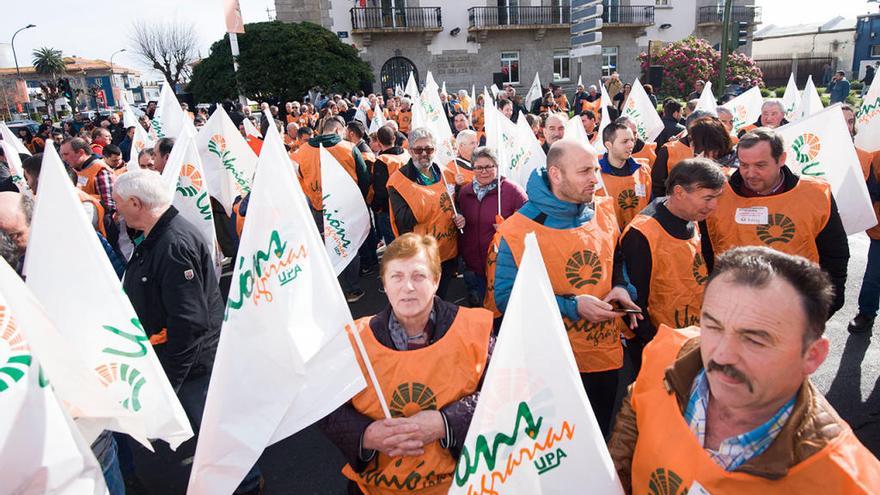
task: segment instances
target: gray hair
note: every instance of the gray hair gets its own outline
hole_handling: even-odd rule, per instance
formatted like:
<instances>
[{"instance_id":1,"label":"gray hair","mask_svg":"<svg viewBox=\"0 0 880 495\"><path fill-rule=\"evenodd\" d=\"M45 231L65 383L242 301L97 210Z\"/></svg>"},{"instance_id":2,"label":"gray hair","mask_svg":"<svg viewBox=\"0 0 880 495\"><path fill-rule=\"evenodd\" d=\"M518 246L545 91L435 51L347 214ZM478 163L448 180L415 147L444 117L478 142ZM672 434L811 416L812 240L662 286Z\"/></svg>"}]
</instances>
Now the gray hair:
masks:
<instances>
[{"instance_id":1,"label":"gray hair","mask_svg":"<svg viewBox=\"0 0 880 495\"><path fill-rule=\"evenodd\" d=\"M118 177L114 185L114 192L123 199L137 197L149 210L158 210L168 207L173 201L173 190L158 172L140 169L142 170L132 170Z\"/></svg>"},{"instance_id":2,"label":"gray hair","mask_svg":"<svg viewBox=\"0 0 880 495\"><path fill-rule=\"evenodd\" d=\"M414 145L418 140L427 139L431 142L432 145L436 145L436 141L434 135L429 129L424 127L419 127L421 128L416 128L411 131L409 137L409 141L410 145Z\"/></svg>"},{"instance_id":3,"label":"gray hair","mask_svg":"<svg viewBox=\"0 0 880 495\"><path fill-rule=\"evenodd\" d=\"M761 108L762 112L767 106L776 106L780 112L785 113L785 109L780 99L774 98L772 99L768 99L764 101Z\"/></svg>"},{"instance_id":4,"label":"gray hair","mask_svg":"<svg viewBox=\"0 0 880 495\"><path fill-rule=\"evenodd\" d=\"M472 163L474 163L480 158L486 158L490 160L498 168L498 159L495 151L490 148L486 146L482 146L475 149L472 156Z\"/></svg>"},{"instance_id":5,"label":"gray hair","mask_svg":"<svg viewBox=\"0 0 880 495\"><path fill-rule=\"evenodd\" d=\"M463 138L464 139L472 139L477 140L477 132L469 129L466 129L459 132L457 138L457 142L461 142Z\"/></svg>"},{"instance_id":6,"label":"gray hair","mask_svg":"<svg viewBox=\"0 0 880 495\"><path fill-rule=\"evenodd\" d=\"M717 106L716 111L719 116L719 118L722 113L732 117L733 115L732 111L726 107L721 106Z\"/></svg>"}]
</instances>

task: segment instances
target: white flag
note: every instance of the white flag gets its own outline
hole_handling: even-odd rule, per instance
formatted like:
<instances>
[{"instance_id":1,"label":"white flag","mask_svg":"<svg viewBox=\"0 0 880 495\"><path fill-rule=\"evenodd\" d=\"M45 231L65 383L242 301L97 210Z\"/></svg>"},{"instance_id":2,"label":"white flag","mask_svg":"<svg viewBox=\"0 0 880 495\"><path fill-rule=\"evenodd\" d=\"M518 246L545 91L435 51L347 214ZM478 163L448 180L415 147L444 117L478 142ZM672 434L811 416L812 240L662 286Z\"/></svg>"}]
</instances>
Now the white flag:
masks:
<instances>
[{"instance_id":1,"label":"white flag","mask_svg":"<svg viewBox=\"0 0 880 495\"><path fill-rule=\"evenodd\" d=\"M477 101L475 95L475 85L472 84L472 89L470 95L470 101L468 107L468 114L469 122L477 103Z\"/></svg>"},{"instance_id":2,"label":"white flag","mask_svg":"<svg viewBox=\"0 0 880 495\"><path fill-rule=\"evenodd\" d=\"M173 194L173 200L172 204L179 212L182 217L195 226L204 241L214 255L215 267L218 271L222 257L218 247L211 201L211 195L195 140L195 130L191 124L187 122L182 132L176 140L162 174Z\"/></svg>"},{"instance_id":3,"label":"white flag","mask_svg":"<svg viewBox=\"0 0 880 495\"><path fill-rule=\"evenodd\" d=\"M257 169L248 214L241 240L223 327L217 352L188 490L191 495L232 493L265 448L301 430L330 413L365 387L365 382L345 331L346 327L353 328L352 318L308 209L306 200L277 131L270 126Z\"/></svg>"},{"instance_id":4,"label":"white flag","mask_svg":"<svg viewBox=\"0 0 880 495\"><path fill-rule=\"evenodd\" d=\"M577 86L583 86L582 77L579 73L577 84Z\"/></svg>"},{"instance_id":5,"label":"white flag","mask_svg":"<svg viewBox=\"0 0 880 495\"><path fill-rule=\"evenodd\" d=\"M423 93L427 90L431 91L438 94L439 99L439 92L440 88L437 84L430 70L427 72L426 79L425 88L423 89ZM424 94L422 96L424 99Z\"/></svg>"},{"instance_id":6,"label":"white flag","mask_svg":"<svg viewBox=\"0 0 880 495\"><path fill-rule=\"evenodd\" d=\"M34 209L25 267L27 285L40 300L52 322L75 346L69 351L78 353L94 371L113 397L144 422L148 437L164 439L173 449L193 435L190 424L144 331L75 193L74 188L53 146L47 145L39 178L40 190ZM71 253L76 253L76 263L67 262Z\"/></svg>"},{"instance_id":7,"label":"white flag","mask_svg":"<svg viewBox=\"0 0 880 495\"><path fill-rule=\"evenodd\" d=\"M864 98L861 106L856 113L856 123L857 133L855 139L855 144L860 148L871 152L880 150L880 78L876 76Z\"/></svg>"},{"instance_id":8,"label":"white flag","mask_svg":"<svg viewBox=\"0 0 880 495\"><path fill-rule=\"evenodd\" d=\"M782 98L782 104L784 108L785 116L787 120L792 121L796 119L795 112L796 110L801 98L801 94L797 87L793 73L791 73Z\"/></svg>"},{"instance_id":9,"label":"white flag","mask_svg":"<svg viewBox=\"0 0 880 495\"><path fill-rule=\"evenodd\" d=\"M490 87L490 89L492 93L493 99L498 97L498 94L502 91L494 84L493 83Z\"/></svg>"},{"instance_id":10,"label":"white flag","mask_svg":"<svg viewBox=\"0 0 880 495\"><path fill-rule=\"evenodd\" d=\"M810 75L808 78L806 85L795 113L796 120L803 119L812 115L822 110L823 106L817 90Z\"/></svg>"},{"instance_id":11,"label":"white flag","mask_svg":"<svg viewBox=\"0 0 880 495\"><path fill-rule=\"evenodd\" d=\"M653 142L665 127L659 115L640 82L637 78L633 84L630 94L625 103L622 114L633 120L636 124L638 137L647 143Z\"/></svg>"},{"instance_id":12,"label":"white flag","mask_svg":"<svg viewBox=\"0 0 880 495\"><path fill-rule=\"evenodd\" d=\"M532 103L543 96L542 94L538 71L536 73L533 82L523 102L527 107L531 108Z\"/></svg>"},{"instance_id":13,"label":"white flag","mask_svg":"<svg viewBox=\"0 0 880 495\"><path fill-rule=\"evenodd\" d=\"M138 119L130 105L127 98L123 92L122 101L123 124L124 128L135 127L139 126Z\"/></svg>"},{"instance_id":14,"label":"white flag","mask_svg":"<svg viewBox=\"0 0 880 495\"><path fill-rule=\"evenodd\" d=\"M405 94L413 98L418 97L419 93L418 87L417 83L414 78L414 72L410 72L406 85L404 90Z\"/></svg>"},{"instance_id":15,"label":"white flag","mask_svg":"<svg viewBox=\"0 0 880 495\"><path fill-rule=\"evenodd\" d=\"M20 192L24 192L28 187L23 174L22 162L15 146L14 142L3 138L0 142L6 161L12 181L18 188ZM6 126L4 122L0 122L0 125Z\"/></svg>"},{"instance_id":16,"label":"white flag","mask_svg":"<svg viewBox=\"0 0 880 495\"><path fill-rule=\"evenodd\" d=\"M761 114L761 108L763 104L763 99L758 87L754 86L738 96L724 104L722 106L730 110L733 115L733 134L735 135L743 128L757 121Z\"/></svg>"},{"instance_id":17,"label":"white flag","mask_svg":"<svg viewBox=\"0 0 880 495\"><path fill-rule=\"evenodd\" d=\"M584 127L581 119L579 115L575 115L569 119L565 124L564 139L576 141L588 146L593 146L590 142L589 137Z\"/></svg>"},{"instance_id":18,"label":"white flag","mask_svg":"<svg viewBox=\"0 0 880 495\"><path fill-rule=\"evenodd\" d=\"M367 112L369 109L369 101L365 98L361 98L358 103L354 119L360 121L365 126L369 126L370 124L367 114Z\"/></svg>"},{"instance_id":19,"label":"white flag","mask_svg":"<svg viewBox=\"0 0 880 495\"><path fill-rule=\"evenodd\" d=\"M159 100L152 122L152 126L156 133L158 138L168 137L175 138L179 135L183 127L185 116L180 104L176 98L173 89L169 83L165 81L160 92Z\"/></svg>"},{"instance_id":20,"label":"white flag","mask_svg":"<svg viewBox=\"0 0 880 495\"><path fill-rule=\"evenodd\" d=\"M102 470L90 448L62 407L43 375L36 353L29 344L27 325L21 320L22 308L14 305L7 299L13 289L28 292L19 279L20 286L14 289L7 284L9 277L18 278L16 274L4 261L0 260L0 340L4 349L3 358L5 362L0 370L0 442L3 446L0 456L0 476L4 493L28 494L47 493L66 495L94 494L99 495L107 493Z\"/></svg>"},{"instance_id":21,"label":"white flag","mask_svg":"<svg viewBox=\"0 0 880 495\"><path fill-rule=\"evenodd\" d=\"M717 116L717 105L716 100L712 91L712 84L710 81L706 81L697 105L694 111L704 111Z\"/></svg>"},{"instance_id":22,"label":"white flag","mask_svg":"<svg viewBox=\"0 0 880 495\"><path fill-rule=\"evenodd\" d=\"M232 214L232 207L236 198L246 196L250 190L258 158L222 107L218 104L216 109L199 132L196 138L197 147L204 169L208 187L214 197L222 204L228 216Z\"/></svg>"},{"instance_id":23,"label":"white flag","mask_svg":"<svg viewBox=\"0 0 880 495\"><path fill-rule=\"evenodd\" d=\"M129 159L127 166L130 170L136 169L140 169L138 161L139 154L145 149L149 148L152 149L155 143L148 132L138 123L134 126L135 130L132 146Z\"/></svg>"},{"instance_id":24,"label":"white flag","mask_svg":"<svg viewBox=\"0 0 880 495\"><path fill-rule=\"evenodd\" d=\"M124 407L107 388L93 368L80 353L69 351L77 346L69 336L62 334L51 322L45 311L21 278L5 262L0 262L0 294L6 298L6 303L15 312L17 321L30 349L30 353L39 357L40 366L31 365L31 369L38 370L51 382L53 391L64 403L69 414L75 417L78 428L88 445L105 429L127 433L151 451L152 447L147 438L143 420ZM0 377L0 389L3 381ZM9 370L14 373L14 366Z\"/></svg>"},{"instance_id":25,"label":"white flag","mask_svg":"<svg viewBox=\"0 0 880 495\"><path fill-rule=\"evenodd\" d=\"M32 153L28 150L24 144L8 127L4 121L0 121L0 137L5 142L12 145L13 149L20 154L31 155Z\"/></svg>"},{"instance_id":26,"label":"white flag","mask_svg":"<svg viewBox=\"0 0 880 495\"><path fill-rule=\"evenodd\" d=\"M358 250L366 239L370 229L370 218L366 204L357 185L351 177L327 149L320 146L320 163L323 200L324 230L324 242L335 273L339 275L358 254Z\"/></svg>"},{"instance_id":27,"label":"white flag","mask_svg":"<svg viewBox=\"0 0 880 495\"><path fill-rule=\"evenodd\" d=\"M449 94L447 92L445 80L442 83L441 89L441 93L445 93Z\"/></svg>"},{"instance_id":28,"label":"white flag","mask_svg":"<svg viewBox=\"0 0 880 495\"><path fill-rule=\"evenodd\" d=\"M250 118L245 118L242 122L245 130L245 134L250 138L257 139L262 139L262 134L253 123ZM269 122L272 122L271 118Z\"/></svg>"},{"instance_id":29,"label":"white flag","mask_svg":"<svg viewBox=\"0 0 880 495\"><path fill-rule=\"evenodd\" d=\"M456 155L454 144L454 138L441 102L439 94L436 90L431 90L430 84L426 84L419 100L425 121L424 126L428 128L433 134L436 141L437 150L435 156L435 161L443 166L455 159ZM428 73L429 83L433 81L430 72ZM413 120L414 129L416 120L414 111Z\"/></svg>"},{"instance_id":30,"label":"white flag","mask_svg":"<svg viewBox=\"0 0 880 495\"><path fill-rule=\"evenodd\" d=\"M806 118L779 128L778 132L785 140L787 157L786 164L795 174L815 177L827 180L830 184L844 228L848 235L863 231L875 225L877 221L867 189L858 158L844 119L840 105L836 104Z\"/></svg>"},{"instance_id":31,"label":"white flag","mask_svg":"<svg viewBox=\"0 0 880 495\"><path fill-rule=\"evenodd\" d=\"M507 313L497 340L484 380L480 396L457 466L450 494L559 494L583 491L599 495L618 495L624 492L584 390L534 232L526 235L525 249L513 287Z\"/></svg>"},{"instance_id":32,"label":"white flag","mask_svg":"<svg viewBox=\"0 0 880 495\"><path fill-rule=\"evenodd\" d=\"M378 101L374 106L373 112L373 116L370 122L368 133L372 134L378 131L379 128L383 127L387 123L382 110L379 106Z\"/></svg>"},{"instance_id":33,"label":"white flag","mask_svg":"<svg viewBox=\"0 0 880 495\"><path fill-rule=\"evenodd\" d=\"M515 156L511 161L509 178L525 189L530 175L534 170L546 167L546 155L537 138L534 134L524 115L521 112L516 124L518 132L518 141L526 144L524 153L520 156Z\"/></svg>"},{"instance_id":34,"label":"white flag","mask_svg":"<svg viewBox=\"0 0 880 495\"><path fill-rule=\"evenodd\" d=\"M596 140L594 146L598 154L604 154L606 151L604 144L603 134L604 128L611 123L610 115L608 111L608 107L613 105L613 101L608 94L604 84L600 82L599 86L601 89L601 110L602 114L601 119L597 133L598 138Z\"/></svg>"}]
</instances>

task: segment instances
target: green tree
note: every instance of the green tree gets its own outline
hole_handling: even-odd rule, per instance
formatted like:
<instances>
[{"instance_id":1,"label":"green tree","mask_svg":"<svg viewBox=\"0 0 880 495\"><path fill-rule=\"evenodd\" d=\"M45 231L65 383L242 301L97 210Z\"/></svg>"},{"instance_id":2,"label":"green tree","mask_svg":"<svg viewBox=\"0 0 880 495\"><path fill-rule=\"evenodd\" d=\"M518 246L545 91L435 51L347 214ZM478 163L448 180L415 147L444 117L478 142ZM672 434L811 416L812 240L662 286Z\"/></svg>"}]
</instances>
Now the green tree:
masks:
<instances>
[{"instance_id":1,"label":"green tree","mask_svg":"<svg viewBox=\"0 0 880 495\"><path fill-rule=\"evenodd\" d=\"M47 76L49 80L40 84L42 94L37 97L46 104L47 112L51 117L55 112L55 101L61 97L61 93L57 83L59 77L65 73L66 66L62 55L62 51L47 47L43 47L32 51L32 63L37 73Z\"/></svg>"},{"instance_id":2,"label":"green tree","mask_svg":"<svg viewBox=\"0 0 880 495\"><path fill-rule=\"evenodd\" d=\"M249 24L245 26L246 33L237 36L240 49L238 79L241 89L247 97L259 101L273 100L286 101L297 99L314 87L319 87L325 91L343 92L359 89L363 83L373 78L370 66L359 57L355 48L341 42L334 33L318 25L307 22L293 24L274 21ZM212 102L237 96L228 34L212 45L209 56L195 66L188 88L200 102Z\"/></svg>"}]
</instances>

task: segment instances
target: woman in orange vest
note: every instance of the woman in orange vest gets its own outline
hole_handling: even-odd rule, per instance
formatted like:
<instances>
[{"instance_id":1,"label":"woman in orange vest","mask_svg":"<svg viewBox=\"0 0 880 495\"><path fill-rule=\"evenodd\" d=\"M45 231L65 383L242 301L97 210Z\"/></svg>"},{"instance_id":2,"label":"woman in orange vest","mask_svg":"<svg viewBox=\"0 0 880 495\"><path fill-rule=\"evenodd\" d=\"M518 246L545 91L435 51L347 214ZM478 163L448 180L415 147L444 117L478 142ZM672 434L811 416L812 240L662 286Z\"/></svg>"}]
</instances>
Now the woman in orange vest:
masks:
<instances>
[{"instance_id":1,"label":"woman in orange vest","mask_svg":"<svg viewBox=\"0 0 880 495\"><path fill-rule=\"evenodd\" d=\"M348 460L342 472L353 483L348 492L375 495L411 494L445 495L451 486L458 456L475 408L479 386L493 346L491 313L481 308L464 308L444 301L435 295L440 283L440 257L437 241L431 236L408 233L398 238L386 248L381 264L380 274L390 305L377 315L358 319L356 326L384 397L380 397L374 387L369 386L318 424ZM365 377L369 376L358 353Z\"/></svg>"},{"instance_id":2,"label":"woman in orange vest","mask_svg":"<svg viewBox=\"0 0 880 495\"><path fill-rule=\"evenodd\" d=\"M829 353L829 340L822 335L832 302L831 282L821 268L801 257L784 254L762 246L734 249L720 257L704 293L701 326L675 330L663 325L646 350L643 367L623 404L608 448L626 493L799 494L847 495L876 493L880 483L880 463L859 441L851 429L808 378L823 362Z\"/></svg>"},{"instance_id":3,"label":"woman in orange vest","mask_svg":"<svg viewBox=\"0 0 880 495\"><path fill-rule=\"evenodd\" d=\"M457 213L453 200L456 185L447 181L445 174L445 168L433 163L436 142L432 133L427 128L417 128L411 132L411 160L390 177L387 183L390 206L390 220L395 236L410 232L434 236L438 243L442 265L442 274L437 294L441 298L445 297L450 282L455 275L457 266L457 246L459 231L464 225L464 218Z\"/></svg>"}]
</instances>

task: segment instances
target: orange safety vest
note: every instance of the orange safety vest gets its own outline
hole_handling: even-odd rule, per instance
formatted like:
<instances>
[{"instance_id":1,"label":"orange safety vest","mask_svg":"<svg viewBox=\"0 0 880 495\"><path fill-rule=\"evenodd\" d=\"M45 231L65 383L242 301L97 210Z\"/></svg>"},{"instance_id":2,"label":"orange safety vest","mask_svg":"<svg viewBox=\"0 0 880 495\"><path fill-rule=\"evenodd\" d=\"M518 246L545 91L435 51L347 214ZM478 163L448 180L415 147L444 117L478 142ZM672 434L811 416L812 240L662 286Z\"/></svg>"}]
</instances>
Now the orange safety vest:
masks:
<instances>
[{"instance_id":1,"label":"orange safety vest","mask_svg":"<svg viewBox=\"0 0 880 495\"><path fill-rule=\"evenodd\" d=\"M408 163L410 159L410 156L408 152L404 152L398 155L386 154L381 154L376 157L377 161L380 161L386 165L388 172L388 176L389 178L398 170Z\"/></svg>"},{"instance_id":2,"label":"orange safety vest","mask_svg":"<svg viewBox=\"0 0 880 495\"><path fill-rule=\"evenodd\" d=\"M245 221L245 216L241 215L240 210L241 203L243 198L238 198L234 203L232 207L232 218L234 219L236 232L239 238L240 238L242 234Z\"/></svg>"},{"instance_id":3,"label":"orange safety vest","mask_svg":"<svg viewBox=\"0 0 880 495\"><path fill-rule=\"evenodd\" d=\"M562 95L558 97L554 97L554 100L558 108L562 111L567 112L568 110L568 101L566 95Z\"/></svg>"},{"instance_id":4,"label":"orange safety vest","mask_svg":"<svg viewBox=\"0 0 880 495\"><path fill-rule=\"evenodd\" d=\"M682 160L694 157L693 149L680 141L669 141L663 145L667 150L668 153L667 168L668 173Z\"/></svg>"},{"instance_id":5,"label":"orange safety vest","mask_svg":"<svg viewBox=\"0 0 880 495\"><path fill-rule=\"evenodd\" d=\"M866 151L857 147L856 150L866 182L872 172L872 164L873 166L873 172L876 182L880 184L880 159L880 154ZM871 239L880 239L880 224L865 231ZM876 218L880 221L880 202L876 201L872 201L873 206Z\"/></svg>"},{"instance_id":6,"label":"orange safety vest","mask_svg":"<svg viewBox=\"0 0 880 495\"><path fill-rule=\"evenodd\" d=\"M302 188L309 200L312 208L317 211L323 210L323 199L321 181L320 152L319 148L307 144L300 147L291 157L299 166L299 177ZM357 184L356 163L353 154L354 145L347 141L343 140L335 145L325 148L343 167Z\"/></svg>"},{"instance_id":7,"label":"orange safety vest","mask_svg":"<svg viewBox=\"0 0 880 495\"><path fill-rule=\"evenodd\" d=\"M408 417L425 410L438 410L476 391L487 361L489 339L492 328L491 313L480 308L466 308L460 307L452 324L444 336L427 347L406 351L391 349L378 342L369 325L372 316L359 319L356 325L379 382L392 417ZM445 495L452 484L456 462L449 450L441 447L438 440L425 446L422 456L390 458L380 451L361 473L357 473L347 464L341 472L348 478L356 482L364 493L371 495L414 493L421 495ZM358 412L375 420L382 420L384 416L377 394L371 386L352 398L352 405ZM359 354L358 358L364 377L368 375Z\"/></svg>"},{"instance_id":8,"label":"orange safety vest","mask_svg":"<svg viewBox=\"0 0 880 495\"><path fill-rule=\"evenodd\" d=\"M78 196L81 203L89 203L95 208L97 223L96 230L106 239L107 236L104 224L104 216L105 212L104 208L97 199L81 190L77 189Z\"/></svg>"},{"instance_id":9,"label":"orange safety vest","mask_svg":"<svg viewBox=\"0 0 880 495\"><path fill-rule=\"evenodd\" d=\"M645 159L649 166L653 168L654 164L656 160L656 143L645 143L642 149L637 153L633 153L632 156L635 159Z\"/></svg>"},{"instance_id":10,"label":"orange safety vest","mask_svg":"<svg viewBox=\"0 0 880 495\"><path fill-rule=\"evenodd\" d=\"M602 174L603 188L597 191L597 196L609 196L612 200L619 228L621 232L635 216L649 204L652 184L651 177L651 169L646 160L638 159L637 161L641 166L634 174L627 176L616 176L609 174Z\"/></svg>"},{"instance_id":11,"label":"orange safety vest","mask_svg":"<svg viewBox=\"0 0 880 495\"><path fill-rule=\"evenodd\" d=\"M693 235L688 241L671 236L656 219L644 214L639 214L630 223L623 235L630 229L638 230L645 238L649 244L652 267L649 285L648 306L650 322L658 329L661 324L677 328L682 328L699 323L704 287L708 279L708 270L701 253L701 240L699 229L695 226Z\"/></svg>"},{"instance_id":12,"label":"orange safety vest","mask_svg":"<svg viewBox=\"0 0 880 495\"><path fill-rule=\"evenodd\" d=\"M247 143L251 148L257 156L259 156L263 143L262 139L247 134L246 139Z\"/></svg>"},{"instance_id":13,"label":"orange safety vest","mask_svg":"<svg viewBox=\"0 0 880 495\"><path fill-rule=\"evenodd\" d=\"M404 134L408 134L411 127L412 115L412 111L400 111L397 117L397 121L400 132Z\"/></svg>"},{"instance_id":14,"label":"orange safety vest","mask_svg":"<svg viewBox=\"0 0 880 495\"><path fill-rule=\"evenodd\" d=\"M535 231L555 295L568 296L591 295L602 299L612 288L612 278L614 251L620 234L611 199L597 196L594 201L596 210L594 218L581 226L570 229L556 229L545 226L519 213L510 216L500 225L498 233L507 243L518 266L524 250L525 234ZM573 351L580 372L596 372L622 368L623 356L620 335L625 326L620 318L599 323L590 323L583 319L572 321L563 316L563 320ZM495 266L494 261L490 267L494 287L494 274Z\"/></svg>"},{"instance_id":15,"label":"orange safety vest","mask_svg":"<svg viewBox=\"0 0 880 495\"><path fill-rule=\"evenodd\" d=\"M757 124L752 123L745 126L745 127L741 128L738 134L743 134L743 135L752 131L758 128Z\"/></svg>"},{"instance_id":16,"label":"orange safety vest","mask_svg":"<svg viewBox=\"0 0 880 495\"><path fill-rule=\"evenodd\" d=\"M830 186L827 182L802 175L797 184L792 190L777 195L748 198L740 196L726 183L716 209L706 221L709 237L716 256L731 248L742 246L766 246L789 254L802 256L814 262L820 261L815 240L830 218L831 196ZM766 212L768 223L763 224L758 223Z\"/></svg>"},{"instance_id":17,"label":"orange safety vest","mask_svg":"<svg viewBox=\"0 0 880 495\"><path fill-rule=\"evenodd\" d=\"M474 178L475 172L459 165L456 159L452 159L447 166L446 170L444 172L447 182L451 185L456 185L456 175L460 173L465 177L465 184L472 182Z\"/></svg>"},{"instance_id":18,"label":"orange safety vest","mask_svg":"<svg viewBox=\"0 0 880 495\"><path fill-rule=\"evenodd\" d=\"M116 173L101 160L95 160L84 169L75 171L78 177L77 180L77 187L84 192L92 196L100 201L101 198L96 186L96 177L101 170L108 170L115 179Z\"/></svg>"},{"instance_id":19,"label":"orange safety vest","mask_svg":"<svg viewBox=\"0 0 880 495\"><path fill-rule=\"evenodd\" d=\"M474 129L479 133L483 133L485 124L484 115L484 107L478 107L473 110L472 115L472 122Z\"/></svg>"},{"instance_id":20,"label":"orange safety vest","mask_svg":"<svg viewBox=\"0 0 880 495\"><path fill-rule=\"evenodd\" d=\"M783 478L773 480L742 472L726 471L713 460L700 444L684 418L675 394L667 388L664 378L667 367L673 362L685 343L699 333L697 328L674 330L662 325L653 341L644 350L643 367L632 389L631 403L636 415L638 437L633 454L631 469L633 494L672 494L687 493L695 481L708 493L745 495L821 493L831 495L875 493L880 484L880 463L859 441L848 427L822 449L803 461L791 467Z\"/></svg>"},{"instance_id":21,"label":"orange safety vest","mask_svg":"<svg viewBox=\"0 0 880 495\"><path fill-rule=\"evenodd\" d=\"M395 189L402 197L412 211L417 223L412 232L423 235L431 235L437 240L441 261L445 261L455 258L458 253L457 243L459 233L453 221L454 213L452 199L454 183L449 185L448 190L442 179L429 186L424 186L414 183L399 170L389 177L386 187ZM396 237L401 235L398 229L393 209L389 207L392 229ZM441 174L446 174L446 170L441 166Z\"/></svg>"}]
</instances>

